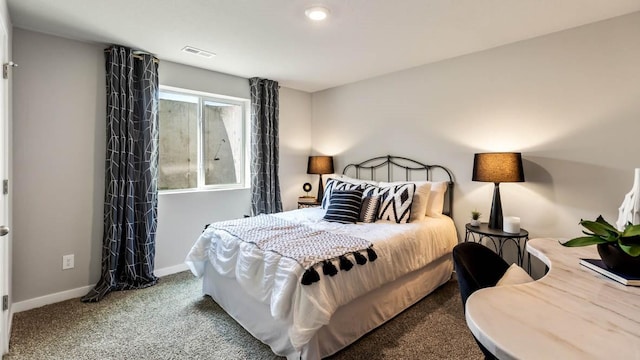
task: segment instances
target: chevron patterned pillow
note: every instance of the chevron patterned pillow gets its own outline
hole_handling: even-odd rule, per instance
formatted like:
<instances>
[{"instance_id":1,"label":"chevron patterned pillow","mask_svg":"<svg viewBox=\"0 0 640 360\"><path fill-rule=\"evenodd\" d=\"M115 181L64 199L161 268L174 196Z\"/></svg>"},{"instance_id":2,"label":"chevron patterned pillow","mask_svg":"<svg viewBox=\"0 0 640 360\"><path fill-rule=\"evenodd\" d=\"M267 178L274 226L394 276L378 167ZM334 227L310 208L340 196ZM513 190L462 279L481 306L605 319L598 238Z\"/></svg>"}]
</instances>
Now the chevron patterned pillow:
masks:
<instances>
[{"instance_id":1,"label":"chevron patterned pillow","mask_svg":"<svg viewBox=\"0 0 640 360\"><path fill-rule=\"evenodd\" d=\"M407 223L410 219L412 202L416 189L416 185L413 183L406 183L406 184L380 188L378 194L381 198L381 203L378 212L378 219L393 221L397 223Z\"/></svg>"},{"instance_id":2,"label":"chevron patterned pillow","mask_svg":"<svg viewBox=\"0 0 640 360\"><path fill-rule=\"evenodd\" d=\"M338 179L332 178L327 181L322 201L321 208L324 209L328 209L332 200L331 199L332 194L334 190L361 190L365 192L364 196L371 195L377 187L373 185L363 182L358 184L342 181Z\"/></svg>"},{"instance_id":3,"label":"chevron patterned pillow","mask_svg":"<svg viewBox=\"0 0 640 360\"><path fill-rule=\"evenodd\" d=\"M378 210L380 202L380 197L376 195L371 196L367 196L363 199L361 208L360 212L359 221L366 223L372 223L377 220Z\"/></svg>"}]
</instances>

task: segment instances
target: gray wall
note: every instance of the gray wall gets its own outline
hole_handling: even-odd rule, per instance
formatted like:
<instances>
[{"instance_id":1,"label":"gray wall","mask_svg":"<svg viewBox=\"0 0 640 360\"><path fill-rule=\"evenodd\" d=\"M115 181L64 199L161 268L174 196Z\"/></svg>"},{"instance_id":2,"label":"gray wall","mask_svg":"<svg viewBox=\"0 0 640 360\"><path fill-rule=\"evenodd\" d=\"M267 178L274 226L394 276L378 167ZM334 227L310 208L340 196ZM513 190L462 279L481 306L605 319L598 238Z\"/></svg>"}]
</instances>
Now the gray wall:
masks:
<instances>
[{"instance_id":1,"label":"gray wall","mask_svg":"<svg viewBox=\"0 0 640 360\"><path fill-rule=\"evenodd\" d=\"M280 118L279 140L280 152L279 156L280 162L279 174L284 210L292 210L297 208L297 198L305 194L302 188L302 184L313 179L310 175L306 175L307 161L310 154L311 134L311 95L307 93L282 87L280 87L280 102L279 106Z\"/></svg>"},{"instance_id":2,"label":"gray wall","mask_svg":"<svg viewBox=\"0 0 640 360\"><path fill-rule=\"evenodd\" d=\"M100 241L102 230L104 180L105 116L105 91L103 47L91 45L21 30L14 28L13 47L14 60L21 66L14 71L13 104L14 196L13 290L14 302L88 285L98 280L100 267ZM75 269L61 271L62 255L75 253Z\"/></svg>"},{"instance_id":3,"label":"gray wall","mask_svg":"<svg viewBox=\"0 0 640 360\"><path fill-rule=\"evenodd\" d=\"M158 230L156 240L156 269L173 266L180 265L198 235L202 230L204 225L213 221L237 218L249 213L250 203L250 192L247 188L238 190L175 193L161 193L159 197L158 212ZM164 85L242 98L249 98L249 85L246 79L229 75L211 72L189 66L163 61L159 65L160 84Z\"/></svg>"},{"instance_id":4,"label":"gray wall","mask_svg":"<svg viewBox=\"0 0 640 360\"><path fill-rule=\"evenodd\" d=\"M14 179L12 175L13 162L12 158L13 154L12 144L13 140L11 135L13 130L12 117L13 119L12 108L12 93L13 73L12 69L8 80L7 109L8 118L7 121L6 135L7 141L6 145L8 149L6 156L8 161L7 166L8 173L5 173L9 182L9 193L6 197L8 213L6 226L13 230L13 217L11 211L13 207L13 183ZM12 279L9 272L12 267L13 235L11 232L2 238L5 246L6 255L8 259L2 266L2 281L4 286L3 291L9 298L9 309L3 313L4 318L2 321L9 326L7 329L11 329L13 295L12 290ZM3 23L6 27L8 38L6 59L12 60L12 26L6 2L6 0L0 0L0 17ZM10 335L10 331L5 331L2 335L4 338L4 344L5 348L1 349L4 353L8 348Z\"/></svg>"},{"instance_id":5,"label":"gray wall","mask_svg":"<svg viewBox=\"0 0 640 360\"><path fill-rule=\"evenodd\" d=\"M191 193L164 193L159 196L159 206L156 263L156 269L180 265L205 224L215 221L241 217L250 213L250 191L245 190L208 191ZM283 206L287 211L297 206L297 196L303 191L296 192L306 177L306 160L310 150L310 104L311 98L309 94L285 88L280 88L280 177L283 196ZM177 87L249 99L249 85L247 79L200 69L175 63L162 61L159 69L161 85Z\"/></svg>"},{"instance_id":6,"label":"gray wall","mask_svg":"<svg viewBox=\"0 0 640 360\"><path fill-rule=\"evenodd\" d=\"M85 43L15 28L12 59L21 65L15 73L13 101L14 107L13 150L14 154L14 197L13 300L17 302L92 284L98 280L100 271L104 181L105 117L104 46ZM180 266L204 224L212 221L240 217L249 211L250 190L235 190L160 195L156 256L156 269ZM281 162L280 173L284 207L290 210L296 206L296 198L302 191L297 189L306 178L304 169L310 149L310 95L281 87L280 116ZM161 60L159 68L161 84L231 96L249 98L248 79L203 70ZM61 271L62 255L75 253L75 269Z\"/></svg>"},{"instance_id":7,"label":"gray wall","mask_svg":"<svg viewBox=\"0 0 640 360\"><path fill-rule=\"evenodd\" d=\"M635 167L640 167L640 141L640 12L630 15L449 60L423 66L316 93L312 97L312 152L335 156L339 168L348 162L388 153L407 156L429 163L437 163L450 167L456 178L454 217L460 236L464 237L464 224L470 220L470 211L478 208L487 222L494 185L470 181L474 153L486 151L518 151L523 152L526 183L502 183L501 192L504 215L521 216L522 226L530 231L532 237L572 237L580 234L578 222L581 218L593 219L600 214L615 222L617 209L632 184Z\"/></svg>"},{"instance_id":8,"label":"gray wall","mask_svg":"<svg viewBox=\"0 0 640 360\"><path fill-rule=\"evenodd\" d=\"M318 180L305 174L308 153L335 155L337 169L350 162L389 152L451 167L456 177L455 221L460 231L474 207L488 215L493 185L470 182L473 153L480 151L523 151L527 183L501 185L504 215L518 215L533 237L544 236L570 237L579 234L579 218L592 218L601 213L613 221L624 194L630 189L640 147L636 139L640 129L640 42L640 12L623 17L312 94L281 88L280 175L284 206L287 210L295 208L302 182ZM16 302L95 283L99 276L102 221L104 150L104 71L102 47L18 29L14 30L13 60L21 65L14 73L13 180L13 297ZM245 215L249 208L249 190L160 195L156 265L157 269L179 266L205 222ZM246 79L163 61L160 65L161 84L245 98L249 96ZM77 266L72 270L61 271L61 255L75 253Z\"/></svg>"}]
</instances>

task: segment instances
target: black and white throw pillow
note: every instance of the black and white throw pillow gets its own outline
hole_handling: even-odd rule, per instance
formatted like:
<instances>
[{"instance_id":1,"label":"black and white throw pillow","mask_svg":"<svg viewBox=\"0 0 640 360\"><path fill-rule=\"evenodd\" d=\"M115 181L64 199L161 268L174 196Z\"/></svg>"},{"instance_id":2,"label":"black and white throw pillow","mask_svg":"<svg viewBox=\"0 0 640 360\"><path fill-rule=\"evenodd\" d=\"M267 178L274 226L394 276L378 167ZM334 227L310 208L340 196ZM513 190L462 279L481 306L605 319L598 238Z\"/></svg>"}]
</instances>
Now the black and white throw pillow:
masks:
<instances>
[{"instance_id":1,"label":"black and white throw pillow","mask_svg":"<svg viewBox=\"0 0 640 360\"><path fill-rule=\"evenodd\" d=\"M321 208L324 209L328 209L329 205L330 205L332 192L335 190L354 190L359 189L367 192L366 196L370 194L374 190L370 190L378 187L370 184L355 184L343 181L336 179L332 178L327 181L324 191Z\"/></svg>"},{"instance_id":2,"label":"black and white throw pillow","mask_svg":"<svg viewBox=\"0 0 640 360\"><path fill-rule=\"evenodd\" d=\"M380 202L380 198L377 194L373 196L368 196L364 197L361 205L359 221L366 223L372 223L376 221L378 216L378 210Z\"/></svg>"},{"instance_id":3,"label":"black and white throw pillow","mask_svg":"<svg viewBox=\"0 0 640 360\"><path fill-rule=\"evenodd\" d=\"M327 209L330 201L329 199L334 188L338 180L331 178L329 178L326 182L324 189L323 197L321 200L321 208L323 209Z\"/></svg>"},{"instance_id":4,"label":"black and white throw pillow","mask_svg":"<svg viewBox=\"0 0 640 360\"><path fill-rule=\"evenodd\" d=\"M378 219L393 221L397 223L407 223L410 219L413 197L416 190L416 185L412 183L380 188L378 194L381 198L380 207L378 211Z\"/></svg>"},{"instance_id":5,"label":"black and white throw pillow","mask_svg":"<svg viewBox=\"0 0 640 360\"><path fill-rule=\"evenodd\" d=\"M368 184L363 188L363 198L365 198L371 196L377 196L379 192L380 188L380 187L374 185Z\"/></svg>"},{"instance_id":6,"label":"black and white throw pillow","mask_svg":"<svg viewBox=\"0 0 640 360\"><path fill-rule=\"evenodd\" d=\"M326 221L342 223L355 223L358 221L360 213L360 209L362 202L362 190L358 189L353 190L333 190L331 196L330 203L324 218Z\"/></svg>"}]
</instances>

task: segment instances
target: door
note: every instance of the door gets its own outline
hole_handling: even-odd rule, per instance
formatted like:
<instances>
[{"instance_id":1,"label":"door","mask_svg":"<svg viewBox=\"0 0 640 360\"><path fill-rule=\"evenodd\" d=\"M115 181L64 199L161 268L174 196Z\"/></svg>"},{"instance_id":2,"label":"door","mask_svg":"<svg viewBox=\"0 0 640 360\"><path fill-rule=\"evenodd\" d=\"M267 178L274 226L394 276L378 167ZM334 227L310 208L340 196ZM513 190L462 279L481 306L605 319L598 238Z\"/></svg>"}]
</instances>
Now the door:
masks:
<instances>
[{"instance_id":1,"label":"door","mask_svg":"<svg viewBox=\"0 0 640 360\"><path fill-rule=\"evenodd\" d=\"M8 97L9 89L8 85L9 81L5 79L0 79L0 185L0 226L0 307L1 311L0 322L0 349L3 354L8 352L9 338L10 333L8 328L10 312L8 309L8 295L6 302L3 297L8 294L10 273L9 254L11 236L9 232L10 211L9 200L9 195L5 189L4 181L9 178L9 125L9 104ZM8 38L6 25L0 16L0 64L8 64Z\"/></svg>"}]
</instances>

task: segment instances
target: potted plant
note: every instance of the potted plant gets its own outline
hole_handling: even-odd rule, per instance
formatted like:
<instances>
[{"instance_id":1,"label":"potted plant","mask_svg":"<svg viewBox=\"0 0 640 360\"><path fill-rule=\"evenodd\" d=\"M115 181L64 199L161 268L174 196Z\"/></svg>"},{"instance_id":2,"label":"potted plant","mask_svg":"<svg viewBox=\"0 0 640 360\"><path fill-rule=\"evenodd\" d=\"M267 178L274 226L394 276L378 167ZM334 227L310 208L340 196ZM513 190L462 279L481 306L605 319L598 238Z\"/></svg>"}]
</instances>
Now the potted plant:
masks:
<instances>
[{"instance_id":1,"label":"potted plant","mask_svg":"<svg viewBox=\"0 0 640 360\"><path fill-rule=\"evenodd\" d=\"M470 225L473 226L479 226L480 224L480 219L479 221L481 214L479 211L475 210L471 211L471 220Z\"/></svg>"},{"instance_id":2,"label":"potted plant","mask_svg":"<svg viewBox=\"0 0 640 360\"><path fill-rule=\"evenodd\" d=\"M579 224L589 231L583 231L585 236L575 238L561 244L570 247L596 245L599 253L604 264L612 270L621 272L627 274L640 276L640 224L635 225L628 223L622 232L604 220L601 215L595 221L581 220Z\"/></svg>"}]
</instances>

